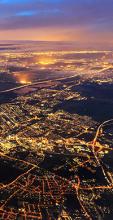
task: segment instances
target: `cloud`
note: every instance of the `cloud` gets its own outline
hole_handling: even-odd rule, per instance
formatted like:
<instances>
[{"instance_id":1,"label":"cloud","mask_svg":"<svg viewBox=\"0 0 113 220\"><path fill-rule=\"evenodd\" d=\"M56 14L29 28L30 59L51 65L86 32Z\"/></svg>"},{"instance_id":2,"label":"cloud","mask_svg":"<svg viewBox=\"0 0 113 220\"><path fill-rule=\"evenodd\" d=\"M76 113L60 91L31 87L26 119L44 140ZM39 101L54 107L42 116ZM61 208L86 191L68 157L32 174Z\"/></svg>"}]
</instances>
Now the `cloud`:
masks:
<instances>
[{"instance_id":1,"label":"cloud","mask_svg":"<svg viewBox=\"0 0 113 220\"><path fill-rule=\"evenodd\" d=\"M77 34L77 30L84 33L89 32L96 34L108 32L112 35L113 29L113 1L111 0L54 0L14 0L16 1L10 0L0 0L0 31L11 30L34 29L39 30L48 28L52 32L55 28L60 30L63 29L67 34L75 36Z\"/></svg>"},{"instance_id":2,"label":"cloud","mask_svg":"<svg viewBox=\"0 0 113 220\"><path fill-rule=\"evenodd\" d=\"M89 25L98 24L102 23L109 24L109 22L112 23L111 19L113 18L113 1L109 0L76 0L64 0L32 0L21 0L23 1L15 0L16 1L8 0L1 0L0 3L0 16L1 18L0 27L4 29L10 28L14 28L14 29L19 27L28 28L28 24L26 24L30 21L29 26L32 27L36 27L50 25ZM25 15L29 15L25 20L23 18L27 16ZM32 12L32 14L30 13L28 12ZM30 19L29 18L30 15Z\"/></svg>"}]
</instances>

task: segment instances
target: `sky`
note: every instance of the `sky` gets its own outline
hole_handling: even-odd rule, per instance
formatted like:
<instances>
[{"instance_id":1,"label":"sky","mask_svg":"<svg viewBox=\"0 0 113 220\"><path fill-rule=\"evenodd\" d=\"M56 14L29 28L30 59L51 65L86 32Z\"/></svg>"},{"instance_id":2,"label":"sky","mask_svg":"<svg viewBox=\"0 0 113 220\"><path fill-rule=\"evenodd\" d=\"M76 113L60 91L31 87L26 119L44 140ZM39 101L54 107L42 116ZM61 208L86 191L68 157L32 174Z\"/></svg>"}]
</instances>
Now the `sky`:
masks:
<instances>
[{"instance_id":1,"label":"sky","mask_svg":"<svg viewBox=\"0 0 113 220\"><path fill-rule=\"evenodd\" d=\"M91 43L100 44L98 43L109 44L113 44L113 0L0 0L0 40L27 40L62 41L73 41L86 44Z\"/></svg>"}]
</instances>

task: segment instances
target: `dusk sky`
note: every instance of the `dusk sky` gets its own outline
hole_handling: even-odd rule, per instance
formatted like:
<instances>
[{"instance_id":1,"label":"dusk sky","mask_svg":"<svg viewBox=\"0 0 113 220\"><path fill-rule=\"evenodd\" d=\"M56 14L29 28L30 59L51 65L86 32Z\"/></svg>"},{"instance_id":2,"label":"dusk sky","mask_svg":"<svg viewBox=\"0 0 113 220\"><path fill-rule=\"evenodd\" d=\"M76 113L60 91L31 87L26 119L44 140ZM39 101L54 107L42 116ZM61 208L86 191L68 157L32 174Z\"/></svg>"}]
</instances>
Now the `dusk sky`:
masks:
<instances>
[{"instance_id":1,"label":"dusk sky","mask_svg":"<svg viewBox=\"0 0 113 220\"><path fill-rule=\"evenodd\" d=\"M84 43L92 42L95 43L113 43L113 0L0 0L0 40L50 40L54 41L58 40L73 41Z\"/></svg>"}]
</instances>

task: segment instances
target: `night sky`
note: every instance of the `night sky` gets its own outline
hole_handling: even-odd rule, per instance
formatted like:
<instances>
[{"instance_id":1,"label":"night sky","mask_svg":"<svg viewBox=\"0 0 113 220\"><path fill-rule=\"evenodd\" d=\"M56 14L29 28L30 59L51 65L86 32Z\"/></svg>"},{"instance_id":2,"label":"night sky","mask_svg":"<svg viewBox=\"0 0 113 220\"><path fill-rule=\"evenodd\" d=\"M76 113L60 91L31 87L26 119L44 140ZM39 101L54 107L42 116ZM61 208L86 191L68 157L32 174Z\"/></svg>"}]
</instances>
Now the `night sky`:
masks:
<instances>
[{"instance_id":1,"label":"night sky","mask_svg":"<svg viewBox=\"0 0 113 220\"><path fill-rule=\"evenodd\" d=\"M75 41L80 43L86 43L86 44L91 42L95 44L98 43L113 43L113 0L0 0L0 40L48 40L53 41L58 40Z\"/></svg>"}]
</instances>

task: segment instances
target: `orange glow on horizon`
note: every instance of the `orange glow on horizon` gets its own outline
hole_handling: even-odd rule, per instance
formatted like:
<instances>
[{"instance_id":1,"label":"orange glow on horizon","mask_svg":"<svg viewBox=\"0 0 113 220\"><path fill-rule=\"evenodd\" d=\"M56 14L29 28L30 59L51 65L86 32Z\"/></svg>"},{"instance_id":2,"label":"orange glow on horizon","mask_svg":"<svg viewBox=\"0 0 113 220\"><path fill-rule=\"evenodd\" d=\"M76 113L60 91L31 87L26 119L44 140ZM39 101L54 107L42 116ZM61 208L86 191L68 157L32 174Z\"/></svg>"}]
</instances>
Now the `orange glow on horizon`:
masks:
<instances>
[{"instance_id":1,"label":"orange glow on horizon","mask_svg":"<svg viewBox=\"0 0 113 220\"><path fill-rule=\"evenodd\" d=\"M93 46L98 46L102 44L107 46L113 44L113 36L112 32L95 32L91 30L86 27L80 27L76 28L72 27L63 28L59 27L54 28L48 27L48 28L31 29L27 29L7 30L0 30L0 40L13 40L17 41L20 40L43 41L48 41L52 42L61 41L67 42L67 41L71 42L71 41L76 43L76 46L83 46L85 47L90 45L91 44ZM45 46L45 47L46 48L48 45Z\"/></svg>"}]
</instances>

